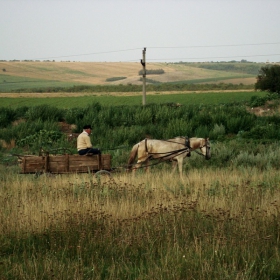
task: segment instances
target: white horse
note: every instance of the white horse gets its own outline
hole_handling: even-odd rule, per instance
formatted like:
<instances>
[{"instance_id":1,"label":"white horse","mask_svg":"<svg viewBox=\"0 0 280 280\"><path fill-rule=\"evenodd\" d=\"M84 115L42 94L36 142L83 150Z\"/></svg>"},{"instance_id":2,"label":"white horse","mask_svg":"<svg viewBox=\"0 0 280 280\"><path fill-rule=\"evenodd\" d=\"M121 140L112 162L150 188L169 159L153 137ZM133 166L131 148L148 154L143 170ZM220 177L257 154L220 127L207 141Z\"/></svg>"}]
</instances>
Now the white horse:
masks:
<instances>
[{"instance_id":1,"label":"white horse","mask_svg":"<svg viewBox=\"0 0 280 280\"><path fill-rule=\"evenodd\" d=\"M210 147L210 143L209 138L198 138L178 137L166 140L145 139L134 145L131 151L130 156L128 162L128 170L135 170L139 168L144 163L146 163L146 171L148 168L148 163L149 159L157 159L160 161L164 161L169 160L173 161L173 172L178 164L179 172L182 179L182 171L183 161L185 157L190 156L191 151L198 149L200 149L202 155L207 159L211 159ZM133 167L133 165L137 155L137 162Z\"/></svg>"}]
</instances>

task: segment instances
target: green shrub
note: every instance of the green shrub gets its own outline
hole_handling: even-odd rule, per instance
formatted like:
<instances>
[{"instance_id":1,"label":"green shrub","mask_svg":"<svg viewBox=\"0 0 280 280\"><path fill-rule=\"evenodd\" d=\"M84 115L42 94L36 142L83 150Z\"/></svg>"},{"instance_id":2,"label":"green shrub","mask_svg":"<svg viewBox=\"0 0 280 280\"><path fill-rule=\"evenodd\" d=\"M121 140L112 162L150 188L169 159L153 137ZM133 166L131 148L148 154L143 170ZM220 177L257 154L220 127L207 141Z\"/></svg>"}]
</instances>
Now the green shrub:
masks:
<instances>
[{"instance_id":1,"label":"green shrub","mask_svg":"<svg viewBox=\"0 0 280 280\"><path fill-rule=\"evenodd\" d=\"M166 72L162 69L152 69L150 70L146 69L146 75L151 75L156 74L158 75L163 74ZM139 75L143 75L143 69L138 72Z\"/></svg>"},{"instance_id":2,"label":"green shrub","mask_svg":"<svg viewBox=\"0 0 280 280\"><path fill-rule=\"evenodd\" d=\"M267 95L263 97L253 96L251 98L249 104L250 107L257 107L265 105L267 101L276 100L280 99L280 95L277 93L268 93Z\"/></svg>"},{"instance_id":3,"label":"green shrub","mask_svg":"<svg viewBox=\"0 0 280 280\"><path fill-rule=\"evenodd\" d=\"M110 77L112 78L108 78L107 77L106 82L110 82L115 81L126 79L128 77Z\"/></svg>"},{"instance_id":4,"label":"green shrub","mask_svg":"<svg viewBox=\"0 0 280 280\"><path fill-rule=\"evenodd\" d=\"M134 120L136 125L144 125L148 123L152 123L153 121L153 116L151 108L145 107L141 108L138 108L140 109L135 112Z\"/></svg>"},{"instance_id":5,"label":"green shrub","mask_svg":"<svg viewBox=\"0 0 280 280\"><path fill-rule=\"evenodd\" d=\"M231 133L236 134L241 130L247 130L254 126L254 123L256 119L257 118L253 115L247 114L249 115L243 116L242 115L240 116L232 117L228 116L228 117L225 121L226 133Z\"/></svg>"},{"instance_id":6,"label":"green shrub","mask_svg":"<svg viewBox=\"0 0 280 280\"><path fill-rule=\"evenodd\" d=\"M57 122L52 122L46 121L44 122L40 119L34 121L28 122L30 121L22 122L14 126L8 128L0 129L0 139L1 139L5 140L8 144L11 140L15 139L16 141L20 141L20 140L36 133L41 130L52 131L60 131Z\"/></svg>"},{"instance_id":7,"label":"green shrub","mask_svg":"<svg viewBox=\"0 0 280 280\"><path fill-rule=\"evenodd\" d=\"M258 139L274 139L276 140L280 139L280 130L279 125L273 124L267 124L263 125L261 124L257 124L248 131L243 133L243 137L245 138Z\"/></svg>"},{"instance_id":8,"label":"green shrub","mask_svg":"<svg viewBox=\"0 0 280 280\"><path fill-rule=\"evenodd\" d=\"M33 134L21 139L16 142L17 146L22 147L27 147L32 150L39 151L41 147L45 150L54 149L56 141L57 142L61 139L62 135L63 134L59 131L55 131L39 130L39 131Z\"/></svg>"},{"instance_id":9,"label":"green shrub","mask_svg":"<svg viewBox=\"0 0 280 280\"><path fill-rule=\"evenodd\" d=\"M186 120L180 119L173 119L166 123L166 128L164 129L163 138L167 139L168 138L173 138L177 136L187 136L192 135L191 130L191 128Z\"/></svg>"},{"instance_id":10,"label":"green shrub","mask_svg":"<svg viewBox=\"0 0 280 280\"><path fill-rule=\"evenodd\" d=\"M200 112L196 114L197 115L192 118L193 125L197 127L203 125L203 126L207 126L211 127L213 124L213 119L210 110L201 110Z\"/></svg>"},{"instance_id":11,"label":"green shrub","mask_svg":"<svg viewBox=\"0 0 280 280\"><path fill-rule=\"evenodd\" d=\"M0 108L0 128L3 128L9 126L16 118L16 114L14 110L9 108L7 108L3 107L5 108Z\"/></svg>"},{"instance_id":12,"label":"green shrub","mask_svg":"<svg viewBox=\"0 0 280 280\"><path fill-rule=\"evenodd\" d=\"M194 130L194 137L200 137L205 138L209 137L210 133L210 131L208 127L204 125L202 125L198 127Z\"/></svg>"},{"instance_id":13,"label":"green shrub","mask_svg":"<svg viewBox=\"0 0 280 280\"><path fill-rule=\"evenodd\" d=\"M83 108L70 108L72 109L67 109L65 113L65 117L64 117L66 122L70 124L75 124L84 117L85 113L85 109Z\"/></svg>"},{"instance_id":14,"label":"green shrub","mask_svg":"<svg viewBox=\"0 0 280 280\"><path fill-rule=\"evenodd\" d=\"M226 130L224 125L222 123L221 125L215 124L213 129L210 131L209 135L210 139L216 140L218 139L222 139L224 137Z\"/></svg>"},{"instance_id":15,"label":"green shrub","mask_svg":"<svg viewBox=\"0 0 280 280\"><path fill-rule=\"evenodd\" d=\"M16 119L24 119L26 117L26 113L29 109L29 107L25 106L21 107L20 107L15 110L15 115Z\"/></svg>"},{"instance_id":16,"label":"green shrub","mask_svg":"<svg viewBox=\"0 0 280 280\"><path fill-rule=\"evenodd\" d=\"M256 168L260 170L263 170L268 169L273 167L278 169L278 161L276 153L273 150L269 153L265 152L267 153L260 154L262 153L254 154L255 153L248 151L246 151L241 153L231 160L234 167L238 168L243 167L249 167Z\"/></svg>"},{"instance_id":17,"label":"green shrub","mask_svg":"<svg viewBox=\"0 0 280 280\"><path fill-rule=\"evenodd\" d=\"M40 105L38 106L30 107L26 113L26 119L29 121L34 121L40 119L43 121L63 121L64 111L63 109L59 109L56 107L55 107L48 105Z\"/></svg>"},{"instance_id":18,"label":"green shrub","mask_svg":"<svg viewBox=\"0 0 280 280\"><path fill-rule=\"evenodd\" d=\"M85 109L85 114L92 112L92 113L96 113L96 114L101 111L102 107L100 103L98 102L93 102L89 104Z\"/></svg>"},{"instance_id":19,"label":"green shrub","mask_svg":"<svg viewBox=\"0 0 280 280\"><path fill-rule=\"evenodd\" d=\"M251 108L252 107L257 107L265 105L266 101L266 98L264 97L252 96L249 104Z\"/></svg>"}]
</instances>

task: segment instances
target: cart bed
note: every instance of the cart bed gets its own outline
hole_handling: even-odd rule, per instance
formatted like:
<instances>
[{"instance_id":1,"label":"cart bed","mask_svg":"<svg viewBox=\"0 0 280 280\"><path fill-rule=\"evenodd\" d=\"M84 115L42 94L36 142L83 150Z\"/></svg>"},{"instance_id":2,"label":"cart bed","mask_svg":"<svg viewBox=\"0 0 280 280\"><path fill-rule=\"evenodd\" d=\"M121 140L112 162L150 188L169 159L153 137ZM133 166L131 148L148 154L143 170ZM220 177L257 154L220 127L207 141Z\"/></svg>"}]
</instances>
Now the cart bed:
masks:
<instances>
[{"instance_id":1,"label":"cart bed","mask_svg":"<svg viewBox=\"0 0 280 280\"><path fill-rule=\"evenodd\" d=\"M111 155L107 154L87 156L71 155L66 154L64 155L52 155L36 156L26 155L19 158L21 170L21 174L32 173L69 173L77 173L96 172L102 170L111 171Z\"/></svg>"}]
</instances>

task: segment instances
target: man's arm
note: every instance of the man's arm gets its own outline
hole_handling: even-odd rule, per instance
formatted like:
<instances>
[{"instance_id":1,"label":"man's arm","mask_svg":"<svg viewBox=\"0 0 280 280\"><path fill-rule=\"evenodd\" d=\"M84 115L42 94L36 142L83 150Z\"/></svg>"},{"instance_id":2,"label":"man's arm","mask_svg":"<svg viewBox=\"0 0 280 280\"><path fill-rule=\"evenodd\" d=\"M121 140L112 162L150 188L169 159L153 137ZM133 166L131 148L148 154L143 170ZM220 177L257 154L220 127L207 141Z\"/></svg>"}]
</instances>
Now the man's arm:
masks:
<instances>
[{"instance_id":1,"label":"man's arm","mask_svg":"<svg viewBox=\"0 0 280 280\"><path fill-rule=\"evenodd\" d=\"M92 148L92 144L91 141L90 136L86 136L85 139L85 143L86 141L87 148Z\"/></svg>"}]
</instances>

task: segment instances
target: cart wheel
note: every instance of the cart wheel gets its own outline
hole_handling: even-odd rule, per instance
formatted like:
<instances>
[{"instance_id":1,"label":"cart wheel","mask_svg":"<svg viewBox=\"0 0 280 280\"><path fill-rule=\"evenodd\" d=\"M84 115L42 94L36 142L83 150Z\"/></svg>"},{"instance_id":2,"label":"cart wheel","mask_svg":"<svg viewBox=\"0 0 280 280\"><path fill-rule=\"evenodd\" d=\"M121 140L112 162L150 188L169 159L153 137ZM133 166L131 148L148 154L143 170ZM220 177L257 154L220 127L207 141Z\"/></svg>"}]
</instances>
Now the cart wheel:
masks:
<instances>
[{"instance_id":1,"label":"cart wheel","mask_svg":"<svg viewBox=\"0 0 280 280\"><path fill-rule=\"evenodd\" d=\"M36 179L40 177L43 173L41 172L35 172L34 174L34 178L36 178Z\"/></svg>"},{"instance_id":2,"label":"cart wheel","mask_svg":"<svg viewBox=\"0 0 280 280\"><path fill-rule=\"evenodd\" d=\"M99 170L101 171L97 171L95 174L96 177L103 175L106 175L110 177L111 175L111 173L109 171L105 170Z\"/></svg>"}]
</instances>

